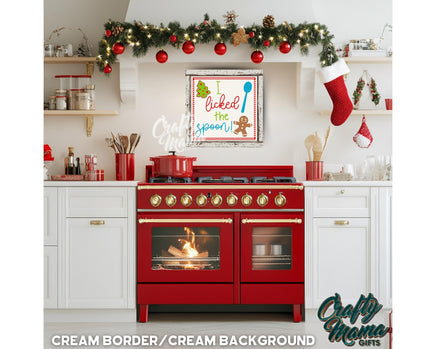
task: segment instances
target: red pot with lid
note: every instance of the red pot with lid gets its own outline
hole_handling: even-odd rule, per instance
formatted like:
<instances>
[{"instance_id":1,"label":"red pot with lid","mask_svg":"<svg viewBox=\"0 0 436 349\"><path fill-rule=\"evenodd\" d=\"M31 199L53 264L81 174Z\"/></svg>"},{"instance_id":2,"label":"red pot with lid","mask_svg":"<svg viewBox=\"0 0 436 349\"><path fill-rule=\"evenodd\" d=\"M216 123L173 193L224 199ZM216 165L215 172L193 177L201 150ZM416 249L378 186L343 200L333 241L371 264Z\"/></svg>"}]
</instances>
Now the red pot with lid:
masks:
<instances>
[{"instance_id":1,"label":"red pot with lid","mask_svg":"<svg viewBox=\"0 0 436 349\"><path fill-rule=\"evenodd\" d=\"M192 177L193 173L193 162L198 158L194 157L179 156L175 155L175 151L170 151L171 155L162 156L150 157L150 160L154 162L154 177L174 177L179 178Z\"/></svg>"}]
</instances>

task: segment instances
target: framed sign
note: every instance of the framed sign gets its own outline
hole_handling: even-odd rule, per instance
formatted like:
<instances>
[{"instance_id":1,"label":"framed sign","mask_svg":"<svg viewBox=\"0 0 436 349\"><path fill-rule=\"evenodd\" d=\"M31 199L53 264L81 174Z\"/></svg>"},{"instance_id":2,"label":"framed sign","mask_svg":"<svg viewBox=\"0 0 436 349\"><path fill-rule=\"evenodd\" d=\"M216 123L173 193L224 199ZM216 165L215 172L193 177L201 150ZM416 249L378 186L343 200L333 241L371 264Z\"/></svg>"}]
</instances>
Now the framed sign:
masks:
<instances>
[{"instance_id":1,"label":"framed sign","mask_svg":"<svg viewBox=\"0 0 436 349\"><path fill-rule=\"evenodd\" d=\"M263 141L263 76L261 70L186 70L186 105L190 118L186 144L191 147L212 146L261 146Z\"/></svg>"}]
</instances>

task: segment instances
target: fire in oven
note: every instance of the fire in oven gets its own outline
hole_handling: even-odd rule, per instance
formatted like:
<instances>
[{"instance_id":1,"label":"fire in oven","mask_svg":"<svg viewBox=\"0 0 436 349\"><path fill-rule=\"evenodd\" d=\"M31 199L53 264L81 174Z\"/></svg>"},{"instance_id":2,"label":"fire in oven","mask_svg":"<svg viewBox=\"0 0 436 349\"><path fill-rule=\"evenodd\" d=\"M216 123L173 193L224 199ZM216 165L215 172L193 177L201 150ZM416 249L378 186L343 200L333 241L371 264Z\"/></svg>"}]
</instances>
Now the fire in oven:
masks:
<instances>
[{"instance_id":1,"label":"fire in oven","mask_svg":"<svg viewBox=\"0 0 436 349\"><path fill-rule=\"evenodd\" d=\"M218 227L191 227L185 226L183 227L156 227L152 228L152 270L215 270L220 268L220 256L219 252L220 240L220 232Z\"/></svg>"},{"instance_id":2,"label":"fire in oven","mask_svg":"<svg viewBox=\"0 0 436 349\"><path fill-rule=\"evenodd\" d=\"M155 304L292 304L294 322L301 321L304 302L304 188L292 178L292 166L250 167L206 167L196 166L191 180L182 182L171 179L166 183L161 177L157 182L148 176L146 182L138 183L137 296L140 323L148 321L148 306Z\"/></svg>"}]
</instances>

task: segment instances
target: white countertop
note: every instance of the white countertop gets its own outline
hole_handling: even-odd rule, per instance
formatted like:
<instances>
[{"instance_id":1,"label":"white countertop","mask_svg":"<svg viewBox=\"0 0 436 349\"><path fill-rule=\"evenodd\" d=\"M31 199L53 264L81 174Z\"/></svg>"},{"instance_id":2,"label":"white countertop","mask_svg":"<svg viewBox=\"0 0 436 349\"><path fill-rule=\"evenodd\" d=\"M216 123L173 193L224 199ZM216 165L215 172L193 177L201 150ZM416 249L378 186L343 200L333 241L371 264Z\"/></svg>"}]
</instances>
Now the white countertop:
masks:
<instances>
[{"instance_id":1,"label":"white countertop","mask_svg":"<svg viewBox=\"0 0 436 349\"><path fill-rule=\"evenodd\" d=\"M139 181L44 181L44 186L47 187L136 187Z\"/></svg>"},{"instance_id":2,"label":"white countertop","mask_svg":"<svg viewBox=\"0 0 436 349\"><path fill-rule=\"evenodd\" d=\"M372 187L392 187L392 181L302 181L303 185L309 187L333 187L338 186L359 187L369 186Z\"/></svg>"}]
</instances>

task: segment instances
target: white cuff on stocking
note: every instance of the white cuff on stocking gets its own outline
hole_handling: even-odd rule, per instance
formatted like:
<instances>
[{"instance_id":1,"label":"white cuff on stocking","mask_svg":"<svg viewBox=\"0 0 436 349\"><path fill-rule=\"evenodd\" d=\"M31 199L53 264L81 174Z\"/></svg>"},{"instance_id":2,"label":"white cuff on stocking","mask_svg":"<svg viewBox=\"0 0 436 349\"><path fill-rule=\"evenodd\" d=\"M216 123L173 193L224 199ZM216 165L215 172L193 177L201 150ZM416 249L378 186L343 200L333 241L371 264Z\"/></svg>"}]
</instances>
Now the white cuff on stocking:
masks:
<instances>
[{"instance_id":1,"label":"white cuff on stocking","mask_svg":"<svg viewBox=\"0 0 436 349\"><path fill-rule=\"evenodd\" d=\"M331 65L323 68L319 71L318 70L318 75L320 79L323 84L327 83L333 80L342 75L349 73L349 69L347 65L343 59L339 58L339 60Z\"/></svg>"}]
</instances>

